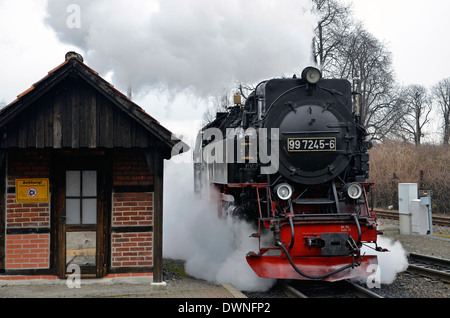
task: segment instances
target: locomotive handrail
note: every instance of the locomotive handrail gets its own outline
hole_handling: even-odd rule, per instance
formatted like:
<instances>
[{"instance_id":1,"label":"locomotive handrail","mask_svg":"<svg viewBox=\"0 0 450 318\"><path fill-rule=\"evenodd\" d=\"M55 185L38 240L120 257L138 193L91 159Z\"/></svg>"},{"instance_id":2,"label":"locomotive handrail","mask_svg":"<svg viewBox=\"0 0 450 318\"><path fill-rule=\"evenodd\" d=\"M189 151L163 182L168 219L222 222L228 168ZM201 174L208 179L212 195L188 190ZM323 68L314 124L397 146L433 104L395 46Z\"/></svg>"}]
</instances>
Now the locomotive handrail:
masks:
<instances>
[{"instance_id":1,"label":"locomotive handrail","mask_svg":"<svg viewBox=\"0 0 450 318\"><path fill-rule=\"evenodd\" d=\"M358 239L357 243L356 243L359 248L361 246L361 242L362 234L360 225L358 220L358 216L355 214L354 213L353 217L355 221L358 231Z\"/></svg>"},{"instance_id":2,"label":"locomotive handrail","mask_svg":"<svg viewBox=\"0 0 450 318\"><path fill-rule=\"evenodd\" d=\"M306 88L307 88L307 85L299 85L285 91L276 98L267 109L264 115L260 121L264 121L269 113L274 104L282 97L288 93L297 89Z\"/></svg>"},{"instance_id":3,"label":"locomotive handrail","mask_svg":"<svg viewBox=\"0 0 450 318\"><path fill-rule=\"evenodd\" d=\"M283 135L297 135L306 134L310 135L313 134L328 134L333 133L337 134L341 131L337 130L325 130L321 131L317 130L318 131L294 131L296 132L284 131L280 133Z\"/></svg>"},{"instance_id":4,"label":"locomotive handrail","mask_svg":"<svg viewBox=\"0 0 450 318\"><path fill-rule=\"evenodd\" d=\"M292 249L294 245L295 241L295 232L294 225L292 220L292 216L288 216L291 230L291 241L289 245L289 249Z\"/></svg>"},{"instance_id":5,"label":"locomotive handrail","mask_svg":"<svg viewBox=\"0 0 450 318\"><path fill-rule=\"evenodd\" d=\"M295 239L295 231L293 221L294 214L293 210L292 203L291 199L289 199L289 203L290 213L286 216L288 217L291 230L291 241L289 247L289 249L292 249L293 245L294 247Z\"/></svg>"},{"instance_id":6,"label":"locomotive handrail","mask_svg":"<svg viewBox=\"0 0 450 318\"><path fill-rule=\"evenodd\" d=\"M291 201L295 204L302 205L323 205L334 204L335 202L336 201L324 198L308 198L304 199L295 199Z\"/></svg>"},{"instance_id":7,"label":"locomotive handrail","mask_svg":"<svg viewBox=\"0 0 450 318\"><path fill-rule=\"evenodd\" d=\"M294 214L293 219L319 219L321 220L326 219L335 220L339 219L340 220L344 220L348 221L353 219L353 215L351 214ZM272 220L277 221L285 219L285 217L270 217L268 218L263 218L261 219L262 221L267 220ZM370 218L368 217L362 216L361 219Z\"/></svg>"}]
</instances>

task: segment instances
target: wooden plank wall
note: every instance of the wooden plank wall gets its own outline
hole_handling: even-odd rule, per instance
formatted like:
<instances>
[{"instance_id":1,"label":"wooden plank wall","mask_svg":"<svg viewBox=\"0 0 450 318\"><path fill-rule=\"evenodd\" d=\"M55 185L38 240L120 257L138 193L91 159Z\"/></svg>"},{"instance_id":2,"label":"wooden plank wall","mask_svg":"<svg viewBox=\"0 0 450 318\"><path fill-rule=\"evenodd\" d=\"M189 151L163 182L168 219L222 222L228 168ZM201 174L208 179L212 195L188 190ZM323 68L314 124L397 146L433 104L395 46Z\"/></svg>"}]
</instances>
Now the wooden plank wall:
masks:
<instances>
[{"instance_id":1,"label":"wooden plank wall","mask_svg":"<svg viewBox=\"0 0 450 318\"><path fill-rule=\"evenodd\" d=\"M6 252L5 254L6 240L6 186L7 188L6 181L6 153L4 150L0 150L0 274L4 272L5 268L5 260Z\"/></svg>"},{"instance_id":2,"label":"wooden plank wall","mask_svg":"<svg viewBox=\"0 0 450 318\"><path fill-rule=\"evenodd\" d=\"M118 106L113 104L110 100L88 84L80 81L75 82L66 80L29 107L15 119L8 124L2 135L2 140L0 148L53 148L57 149L66 148L78 149L83 148L145 148L155 146L156 142L149 132L127 114Z\"/></svg>"}]
</instances>

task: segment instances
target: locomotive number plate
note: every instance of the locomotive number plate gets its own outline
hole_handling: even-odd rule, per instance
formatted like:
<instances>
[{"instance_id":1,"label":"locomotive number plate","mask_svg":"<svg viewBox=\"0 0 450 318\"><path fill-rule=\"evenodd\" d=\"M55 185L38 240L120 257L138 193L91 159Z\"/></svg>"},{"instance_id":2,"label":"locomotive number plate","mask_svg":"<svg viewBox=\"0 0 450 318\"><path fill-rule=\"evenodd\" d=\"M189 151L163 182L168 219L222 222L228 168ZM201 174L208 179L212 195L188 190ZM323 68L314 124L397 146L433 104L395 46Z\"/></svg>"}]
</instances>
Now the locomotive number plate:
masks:
<instances>
[{"instance_id":1,"label":"locomotive number plate","mask_svg":"<svg viewBox=\"0 0 450 318\"><path fill-rule=\"evenodd\" d=\"M288 151L291 152L316 151L336 151L336 138L333 137L327 138L288 138Z\"/></svg>"}]
</instances>

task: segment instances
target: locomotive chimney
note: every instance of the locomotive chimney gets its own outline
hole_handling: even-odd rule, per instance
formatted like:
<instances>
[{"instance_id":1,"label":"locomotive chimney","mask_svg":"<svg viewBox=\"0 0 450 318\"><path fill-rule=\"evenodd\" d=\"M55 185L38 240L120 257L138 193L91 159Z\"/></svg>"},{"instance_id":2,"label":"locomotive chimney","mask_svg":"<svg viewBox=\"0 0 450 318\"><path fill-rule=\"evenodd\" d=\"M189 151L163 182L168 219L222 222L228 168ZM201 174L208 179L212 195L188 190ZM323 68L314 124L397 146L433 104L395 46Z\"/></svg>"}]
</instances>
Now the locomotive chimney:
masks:
<instances>
[{"instance_id":1,"label":"locomotive chimney","mask_svg":"<svg viewBox=\"0 0 450 318\"><path fill-rule=\"evenodd\" d=\"M127 96L129 100L132 100L132 83L130 82L128 86L127 92Z\"/></svg>"},{"instance_id":2,"label":"locomotive chimney","mask_svg":"<svg viewBox=\"0 0 450 318\"><path fill-rule=\"evenodd\" d=\"M358 77L354 77L353 80L353 85L354 107L355 114L359 116L361 115L360 105L361 93L361 79Z\"/></svg>"},{"instance_id":3,"label":"locomotive chimney","mask_svg":"<svg viewBox=\"0 0 450 318\"><path fill-rule=\"evenodd\" d=\"M76 58L82 62L84 62L84 61L83 57L78 53L73 51L69 51L71 52L66 53L65 57L65 61L67 61L73 58Z\"/></svg>"}]
</instances>

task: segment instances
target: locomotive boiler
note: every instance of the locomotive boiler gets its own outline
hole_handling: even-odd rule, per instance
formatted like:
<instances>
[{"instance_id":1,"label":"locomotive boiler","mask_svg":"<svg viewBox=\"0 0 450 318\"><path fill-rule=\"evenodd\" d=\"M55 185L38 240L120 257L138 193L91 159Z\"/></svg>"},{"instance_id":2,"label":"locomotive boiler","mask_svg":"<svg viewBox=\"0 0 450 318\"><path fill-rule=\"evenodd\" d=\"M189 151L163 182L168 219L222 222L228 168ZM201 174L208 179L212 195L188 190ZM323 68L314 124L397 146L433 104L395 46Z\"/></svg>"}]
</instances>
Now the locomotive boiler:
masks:
<instances>
[{"instance_id":1,"label":"locomotive boiler","mask_svg":"<svg viewBox=\"0 0 450 318\"><path fill-rule=\"evenodd\" d=\"M333 281L351 278L369 276L377 263L377 256L363 254L360 249L364 243L374 243L377 251L377 222L367 197L373 185L368 182L370 142L366 140L367 132L361 124L357 103L349 81L341 79L324 79L318 69L308 66L300 77L273 79L259 83L242 106L239 100L226 112L217 114L216 119L202 129L199 134L194 152L194 186L197 194L214 198L218 204L218 212L221 217L230 216L246 220L255 224L255 233L248 233L258 241L258 251L249 251L246 256L247 262L258 276L268 278L322 280Z\"/></svg>"}]
</instances>

